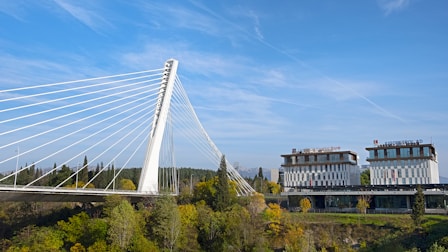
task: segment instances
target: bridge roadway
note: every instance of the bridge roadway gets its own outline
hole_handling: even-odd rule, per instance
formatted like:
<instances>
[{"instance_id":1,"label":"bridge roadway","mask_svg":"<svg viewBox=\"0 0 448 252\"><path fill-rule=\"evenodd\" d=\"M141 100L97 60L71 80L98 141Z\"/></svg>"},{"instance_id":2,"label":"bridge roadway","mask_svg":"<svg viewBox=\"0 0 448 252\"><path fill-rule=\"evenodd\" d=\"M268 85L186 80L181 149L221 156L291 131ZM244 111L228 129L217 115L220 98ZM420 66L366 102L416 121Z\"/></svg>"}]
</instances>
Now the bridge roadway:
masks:
<instances>
[{"instance_id":1,"label":"bridge roadway","mask_svg":"<svg viewBox=\"0 0 448 252\"><path fill-rule=\"evenodd\" d=\"M24 188L23 186L6 186L2 185L0 188L0 202L16 201L37 202L104 202L107 195L120 195L127 198L132 202L138 202L148 198L158 197L158 194L146 194L135 191L121 190L111 190L98 189L64 188L40 187L28 187Z\"/></svg>"}]
</instances>

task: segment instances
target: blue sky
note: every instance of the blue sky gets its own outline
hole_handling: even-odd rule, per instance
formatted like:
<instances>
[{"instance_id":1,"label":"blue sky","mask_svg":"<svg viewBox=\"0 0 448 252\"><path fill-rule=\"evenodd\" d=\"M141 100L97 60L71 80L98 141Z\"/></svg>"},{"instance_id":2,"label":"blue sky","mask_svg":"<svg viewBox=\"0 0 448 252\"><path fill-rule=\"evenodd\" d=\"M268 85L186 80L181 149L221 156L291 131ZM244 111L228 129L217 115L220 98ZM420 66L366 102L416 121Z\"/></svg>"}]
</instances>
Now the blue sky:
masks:
<instances>
[{"instance_id":1,"label":"blue sky","mask_svg":"<svg viewBox=\"0 0 448 252\"><path fill-rule=\"evenodd\" d=\"M160 68L169 57L179 60L178 74L204 127L215 143L231 162L238 162L241 167L278 168L282 162L280 155L290 153L292 149L338 146L358 153L362 165L368 155L364 148L373 145L373 140L386 141L416 139L434 143L438 151L440 175L448 177L448 31L448 1L442 0L300 1L146 1L70 1L66 0L30 1L0 1L0 59L1 89Z\"/></svg>"}]
</instances>

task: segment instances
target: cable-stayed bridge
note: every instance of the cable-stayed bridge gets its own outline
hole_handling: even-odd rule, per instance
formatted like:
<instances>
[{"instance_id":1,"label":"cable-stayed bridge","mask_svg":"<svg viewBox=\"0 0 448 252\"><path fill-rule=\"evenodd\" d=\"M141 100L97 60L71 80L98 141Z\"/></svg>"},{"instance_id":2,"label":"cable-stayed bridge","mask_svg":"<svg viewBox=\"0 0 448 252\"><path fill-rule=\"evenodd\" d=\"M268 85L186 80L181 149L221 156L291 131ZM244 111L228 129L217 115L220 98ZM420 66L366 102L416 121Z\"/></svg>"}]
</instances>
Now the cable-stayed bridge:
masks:
<instances>
[{"instance_id":1,"label":"cable-stayed bridge","mask_svg":"<svg viewBox=\"0 0 448 252\"><path fill-rule=\"evenodd\" d=\"M175 155L178 138L195 147L194 153L201 153L191 157L209 160L211 170L218 168L223 155L211 139L201 124L193 108L177 74L178 60L170 59L165 63L164 68L108 76L0 90L0 182L0 200L61 201L92 201L101 200L105 195L118 194L136 198L158 195L161 191L175 194L179 192L179 185ZM250 185L241 177L236 169L226 160L229 179L234 182L240 195L248 195L254 192ZM132 171L139 177L137 190L123 190L118 186L120 174Z\"/></svg>"}]
</instances>

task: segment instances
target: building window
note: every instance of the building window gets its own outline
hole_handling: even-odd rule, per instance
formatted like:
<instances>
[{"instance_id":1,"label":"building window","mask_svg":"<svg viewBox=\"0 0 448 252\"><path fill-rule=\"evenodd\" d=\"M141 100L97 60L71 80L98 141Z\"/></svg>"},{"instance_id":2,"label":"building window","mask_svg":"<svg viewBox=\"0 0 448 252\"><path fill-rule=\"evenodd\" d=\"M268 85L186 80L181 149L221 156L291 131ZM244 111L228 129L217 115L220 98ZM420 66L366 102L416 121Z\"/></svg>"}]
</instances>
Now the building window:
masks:
<instances>
[{"instance_id":1,"label":"building window","mask_svg":"<svg viewBox=\"0 0 448 252\"><path fill-rule=\"evenodd\" d=\"M419 157L420 155L420 147L413 147L412 149L412 153L413 157Z\"/></svg>"},{"instance_id":2,"label":"building window","mask_svg":"<svg viewBox=\"0 0 448 252\"><path fill-rule=\"evenodd\" d=\"M396 149L387 149L387 158L396 158Z\"/></svg>"},{"instance_id":3,"label":"building window","mask_svg":"<svg viewBox=\"0 0 448 252\"><path fill-rule=\"evenodd\" d=\"M410 157L410 148L400 148L400 155L402 158L405 157Z\"/></svg>"},{"instance_id":4,"label":"building window","mask_svg":"<svg viewBox=\"0 0 448 252\"><path fill-rule=\"evenodd\" d=\"M427 157L431 156L431 155L429 151L429 147L427 146L425 147L423 147L423 156Z\"/></svg>"}]
</instances>

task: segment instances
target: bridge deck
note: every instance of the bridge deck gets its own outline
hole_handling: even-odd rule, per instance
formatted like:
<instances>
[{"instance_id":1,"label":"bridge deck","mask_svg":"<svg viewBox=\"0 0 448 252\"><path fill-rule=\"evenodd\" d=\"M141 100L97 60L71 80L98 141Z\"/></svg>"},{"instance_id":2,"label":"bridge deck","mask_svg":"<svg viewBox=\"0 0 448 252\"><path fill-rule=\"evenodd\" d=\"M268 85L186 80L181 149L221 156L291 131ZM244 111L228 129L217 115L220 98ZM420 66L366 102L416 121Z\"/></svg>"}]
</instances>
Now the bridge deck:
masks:
<instances>
[{"instance_id":1,"label":"bridge deck","mask_svg":"<svg viewBox=\"0 0 448 252\"><path fill-rule=\"evenodd\" d=\"M149 198L157 197L160 195L140 193L136 191L114 190L83 189L59 188L58 189L43 187L29 187L25 188L21 187L0 187L0 201L6 202L9 201L18 201L41 202L101 202L105 201L105 197L109 195L120 195L127 198L132 202L137 202Z\"/></svg>"}]
</instances>

